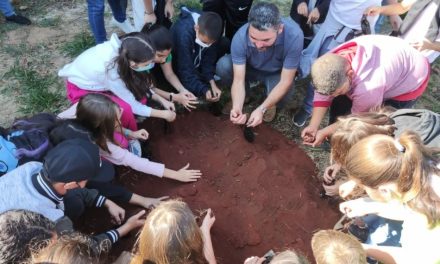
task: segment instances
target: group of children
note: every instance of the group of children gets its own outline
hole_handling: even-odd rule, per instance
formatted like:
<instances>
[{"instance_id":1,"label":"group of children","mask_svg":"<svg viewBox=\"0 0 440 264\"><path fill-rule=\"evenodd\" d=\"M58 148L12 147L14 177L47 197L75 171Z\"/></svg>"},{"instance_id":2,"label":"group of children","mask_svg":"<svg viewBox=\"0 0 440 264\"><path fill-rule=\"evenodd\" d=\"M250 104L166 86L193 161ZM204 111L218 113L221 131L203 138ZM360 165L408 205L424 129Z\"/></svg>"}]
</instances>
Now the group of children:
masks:
<instances>
[{"instance_id":1,"label":"group of children","mask_svg":"<svg viewBox=\"0 0 440 264\"><path fill-rule=\"evenodd\" d=\"M178 171L148 159L144 143L149 137L147 130L138 128L138 122L146 117L159 118L172 123L176 117L176 103L191 112L201 101L216 102L222 97L221 83L232 85L230 118L233 123L255 126L274 117L279 106L292 95L295 76L302 77L310 71L312 80L302 109L292 121L302 127L311 115L311 122L301 133L305 144L316 146L330 138L332 163L324 172L324 187L327 194L355 198L339 204L343 216L357 219L348 226L349 235L334 230L323 230L314 234L311 244L316 263L363 263L377 261L384 263L439 263L440 259L435 247L440 238L440 172L438 152L440 145L440 115L429 111L410 109L426 89L430 75L429 62L420 51L426 48L437 49L437 41L422 47L409 44L400 38L374 35L354 38L365 22L341 16L341 11L348 6L365 9L365 3L356 4L357 0L295 2L291 17L296 20L281 19L277 6L263 1L252 6L252 1L231 6L234 1L224 1L227 16L210 11L200 12L183 7L179 18L169 30L162 25L148 23L138 32L129 32L120 36L113 34L110 39L87 50L57 73L65 79L67 97L73 106L57 115L41 114L16 121L10 128L1 130L1 153L2 157L0 184L0 263L95 263L123 236L135 229L143 227L132 253L123 254L116 263L216 263L210 230L216 219L209 208L200 226L186 203L179 200L164 201L169 197L152 198L133 193L113 183L115 172L113 165L124 165L143 173L184 182L197 181L203 174L198 170L189 168L189 163ZM118 228L90 237L74 231L73 222L83 214L85 207L105 207ZM248 117L242 109L253 80L264 81L267 98ZM250 257L243 263L308 263L304 257L291 250L260 257ZM401 13L408 4L404 2L392 6L365 10L366 15ZM145 209L128 218L118 203L130 203L146 209L155 207L145 219ZM151 1L145 1L145 21L153 23ZM161 77L172 86L175 92L158 88L156 80ZM328 108L330 108L330 125L318 130ZM376 235L385 224L389 229L383 240L379 242ZM340 34L345 34L343 43L330 51ZM419 12L430 12L437 1L424 1L428 10ZM432 33L435 22L424 22ZM316 24L306 34L301 31L312 24ZM249 22L243 21L243 12L249 15ZM228 40L222 37L225 24ZM394 107L377 109L383 104ZM207 11L212 2L205 1ZM333 32L337 25L342 25L339 31ZM391 230L391 224L400 228Z\"/></svg>"}]
</instances>

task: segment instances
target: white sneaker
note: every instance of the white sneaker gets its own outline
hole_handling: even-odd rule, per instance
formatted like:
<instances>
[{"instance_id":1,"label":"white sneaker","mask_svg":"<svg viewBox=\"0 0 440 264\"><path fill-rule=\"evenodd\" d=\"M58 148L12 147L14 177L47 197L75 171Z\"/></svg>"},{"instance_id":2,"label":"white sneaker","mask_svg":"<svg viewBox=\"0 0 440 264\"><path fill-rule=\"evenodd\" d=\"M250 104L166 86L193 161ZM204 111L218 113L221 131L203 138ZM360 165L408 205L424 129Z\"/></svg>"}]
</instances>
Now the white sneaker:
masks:
<instances>
[{"instance_id":1,"label":"white sneaker","mask_svg":"<svg viewBox=\"0 0 440 264\"><path fill-rule=\"evenodd\" d=\"M111 23L112 25L117 27L125 33L129 33L137 31L135 29L129 21L127 18L123 23L116 21L114 17L112 17Z\"/></svg>"}]
</instances>

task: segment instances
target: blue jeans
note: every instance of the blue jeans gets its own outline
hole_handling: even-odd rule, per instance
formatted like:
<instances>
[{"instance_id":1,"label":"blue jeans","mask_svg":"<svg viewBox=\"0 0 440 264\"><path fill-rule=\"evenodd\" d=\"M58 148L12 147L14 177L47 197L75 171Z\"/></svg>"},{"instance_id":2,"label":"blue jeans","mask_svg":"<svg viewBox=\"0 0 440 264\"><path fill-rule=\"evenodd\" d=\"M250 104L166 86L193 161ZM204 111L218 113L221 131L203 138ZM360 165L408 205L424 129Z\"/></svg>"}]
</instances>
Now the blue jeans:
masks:
<instances>
[{"instance_id":1,"label":"blue jeans","mask_svg":"<svg viewBox=\"0 0 440 264\"><path fill-rule=\"evenodd\" d=\"M0 10L3 14L3 15L7 17L11 16L15 14L14 10L9 0L0 0Z\"/></svg>"},{"instance_id":2,"label":"blue jeans","mask_svg":"<svg viewBox=\"0 0 440 264\"><path fill-rule=\"evenodd\" d=\"M272 73L257 70L246 64L245 83L247 93L249 90L249 84L256 81L264 83L265 87L265 95L267 96L280 81L281 77L281 71ZM216 73L221 79L221 84L229 87L232 85L233 69L233 65L231 57L232 55L228 54L219 59L216 66ZM294 82L292 79L292 83L290 89L277 105L277 107L282 107L290 100L293 95L294 91Z\"/></svg>"},{"instance_id":3,"label":"blue jeans","mask_svg":"<svg viewBox=\"0 0 440 264\"><path fill-rule=\"evenodd\" d=\"M95 40L96 44L99 44L107 40L107 36L105 28L104 20L105 0L87 0L88 6L88 14L90 27L93 33ZM108 0L111 9L114 17L116 21L120 22L124 22L126 19L126 14L127 0Z\"/></svg>"},{"instance_id":4,"label":"blue jeans","mask_svg":"<svg viewBox=\"0 0 440 264\"><path fill-rule=\"evenodd\" d=\"M313 106L314 92L314 88L313 86L310 82L307 87L306 93L305 97L303 101L303 107L305 111L309 114L312 114ZM331 43L333 38L331 37L327 37L324 41L319 51L318 56L318 57L321 56L329 51L331 47L330 46Z\"/></svg>"}]
</instances>

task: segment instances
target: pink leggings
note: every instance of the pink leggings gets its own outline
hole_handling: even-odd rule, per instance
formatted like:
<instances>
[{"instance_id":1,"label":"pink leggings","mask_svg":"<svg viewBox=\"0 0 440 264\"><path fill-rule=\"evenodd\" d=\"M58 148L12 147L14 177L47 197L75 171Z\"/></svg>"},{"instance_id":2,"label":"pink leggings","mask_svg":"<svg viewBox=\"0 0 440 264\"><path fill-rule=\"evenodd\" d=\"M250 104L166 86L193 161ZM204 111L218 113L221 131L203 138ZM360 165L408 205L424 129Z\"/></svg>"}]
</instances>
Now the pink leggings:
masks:
<instances>
[{"instance_id":1,"label":"pink leggings","mask_svg":"<svg viewBox=\"0 0 440 264\"><path fill-rule=\"evenodd\" d=\"M103 92L95 91L91 91L80 88L74 84L66 80L66 91L67 97L73 104L77 102L84 96L90 93L102 94L109 97L109 98L123 109L123 112L121 118L121 123L124 128L127 128L133 131L137 131L138 128L131 106L123 100L110 92L102 91ZM146 104L147 100L145 96L140 102Z\"/></svg>"}]
</instances>

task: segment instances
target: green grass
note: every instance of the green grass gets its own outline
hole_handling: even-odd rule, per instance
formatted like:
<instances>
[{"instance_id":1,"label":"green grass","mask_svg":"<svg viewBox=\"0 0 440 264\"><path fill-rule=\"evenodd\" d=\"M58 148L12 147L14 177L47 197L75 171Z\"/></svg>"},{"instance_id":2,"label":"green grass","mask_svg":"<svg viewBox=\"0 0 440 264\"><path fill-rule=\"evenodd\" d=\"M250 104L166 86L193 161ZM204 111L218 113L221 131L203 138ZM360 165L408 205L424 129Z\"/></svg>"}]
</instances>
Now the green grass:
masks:
<instances>
[{"instance_id":1,"label":"green grass","mask_svg":"<svg viewBox=\"0 0 440 264\"><path fill-rule=\"evenodd\" d=\"M56 17L52 18L43 18L40 22L39 20L38 25L41 27L46 27L44 28L51 27L56 27L60 26L61 22L62 22L61 17Z\"/></svg>"},{"instance_id":2,"label":"green grass","mask_svg":"<svg viewBox=\"0 0 440 264\"><path fill-rule=\"evenodd\" d=\"M82 53L85 50L95 45L95 43L94 39L90 33L88 32L81 32L73 37L72 41L65 43L61 48L62 52L71 57L75 57Z\"/></svg>"},{"instance_id":3,"label":"green grass","mask_svg":"<svg viewBox=\"0 0 440 264\"><path fill-rule=\"evenodd\" d=\"M60 107L64 101L63 97L60 93L51 91L50 88L57 84L57 79L56 75L49 75L41 74L34 70L24 66L20 66L17 62L3 77L17 80L16 87L12 87L16 94L15 100L21 104L19 110L24 114L43 112L56 112ZM62 89L55 89L58 91Z\"/></svg>"}]
</instances>

